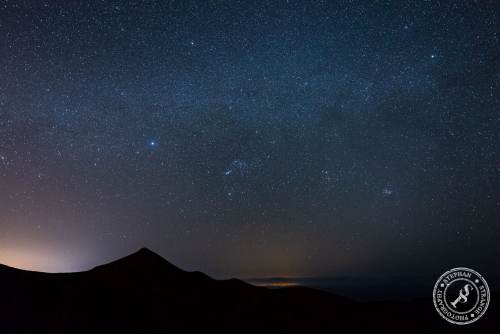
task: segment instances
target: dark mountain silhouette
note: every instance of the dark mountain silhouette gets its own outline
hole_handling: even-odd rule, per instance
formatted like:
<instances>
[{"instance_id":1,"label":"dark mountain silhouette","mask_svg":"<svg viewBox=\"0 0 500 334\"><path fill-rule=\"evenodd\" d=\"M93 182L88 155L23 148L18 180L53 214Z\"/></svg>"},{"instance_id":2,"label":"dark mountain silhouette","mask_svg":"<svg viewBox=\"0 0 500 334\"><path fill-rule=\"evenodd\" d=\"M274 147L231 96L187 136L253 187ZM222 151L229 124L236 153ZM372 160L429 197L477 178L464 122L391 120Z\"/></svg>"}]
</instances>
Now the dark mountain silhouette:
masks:
<instances>
[{"instance_id":1,"label":"dark mountain silhouette","mask_svg":"<svg viewBox=\"0 0 500 334\"><path fill-rule=\"evenodd\" d=\"M447 323L435 312L432 300L418 300L411 302L386 302L360 303L322 291L301 287L295 287L272 290L251 285L236 279L224 280L215 280L200 272L188 272L178 268L150 250L144 248L135 253L108 264L96 267L86 272L55 274L26 271L0 265L0 334L19 333L201 333L206 332L225 333L330 333L368 331L420 333L474 332L483 333L492 333L499 328L497 298L493 300L486 315L476 323L466 326L458 326Z\"/></svg>"}]
</instances>

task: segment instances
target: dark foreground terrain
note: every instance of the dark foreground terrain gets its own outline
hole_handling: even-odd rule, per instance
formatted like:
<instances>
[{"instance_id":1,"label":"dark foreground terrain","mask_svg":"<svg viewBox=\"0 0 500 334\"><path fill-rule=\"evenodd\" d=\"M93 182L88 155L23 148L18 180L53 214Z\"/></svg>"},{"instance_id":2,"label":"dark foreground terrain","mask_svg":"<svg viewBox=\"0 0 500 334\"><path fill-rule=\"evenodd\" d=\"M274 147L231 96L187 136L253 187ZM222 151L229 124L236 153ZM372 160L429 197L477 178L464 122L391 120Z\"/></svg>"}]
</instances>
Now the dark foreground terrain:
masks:
<instances>
[{"instance_id":1,"label":"dark foreground terrain","mask_svg":"<svg viewBox=\"0 0 500 334\"><path fill-rule=\"evenodd\" d=\"M250 285L236 279L220 281L211 278L200 272L188 272L181 270L146 248L119 260L82 273L50 274L25 271L0 265L0 333L176 333L353 333L357 332L410 333L498 333L500 329L498 298L493 298L485 316L475 323L464 326L452 325L441 319L435 311L431 300L417 300L410 302L382 302L360 303L318 290L299 287L272 290Z\"/></svg>"}]
</instances>

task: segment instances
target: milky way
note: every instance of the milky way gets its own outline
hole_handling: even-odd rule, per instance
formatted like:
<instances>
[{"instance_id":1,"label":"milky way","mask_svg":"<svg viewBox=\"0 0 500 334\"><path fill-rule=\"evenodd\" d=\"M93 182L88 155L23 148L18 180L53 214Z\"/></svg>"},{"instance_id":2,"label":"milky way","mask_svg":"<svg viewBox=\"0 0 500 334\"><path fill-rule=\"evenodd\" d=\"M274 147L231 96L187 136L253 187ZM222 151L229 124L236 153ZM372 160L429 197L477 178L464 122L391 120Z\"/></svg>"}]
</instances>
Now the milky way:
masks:
<instances>
[{"instance_id":1,"label":"milky way","mask_svg":"<svg viewBox=\"0 0 500 334\"><path fill-rule=\"evenodd\" d=\"M0 1L0 262L34 269L55 271L82 270L123 255L145 245L183 268L204 271L217 277L295 275L435 274L454 266L470 266L485 274L498 274L500 195L499 171L500 118L499 7L492 1L393 1L103 1L10 1Z\"/></svg>"}]
</instances>

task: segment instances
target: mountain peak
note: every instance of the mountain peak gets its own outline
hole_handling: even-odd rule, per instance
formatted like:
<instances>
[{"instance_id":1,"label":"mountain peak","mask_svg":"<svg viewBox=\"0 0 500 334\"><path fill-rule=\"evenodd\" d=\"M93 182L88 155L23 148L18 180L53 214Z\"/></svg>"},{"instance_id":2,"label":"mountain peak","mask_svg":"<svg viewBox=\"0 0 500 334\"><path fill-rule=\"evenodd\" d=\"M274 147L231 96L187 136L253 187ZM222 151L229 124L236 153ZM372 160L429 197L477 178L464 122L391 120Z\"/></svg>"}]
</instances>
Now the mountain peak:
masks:
<instances>
[{"instance_id":1,"label":"mountain peak","mask_svg":"<svg viewBox=\"0 0 500 334\"><path fill-rule=\"evenodd\" d=\"M124 257L109 263L93 268L99 270L108 269L124 271L140 272L141 271L160 271L174 273L182 272L184 271L178 268L156 253L147 248L143 247L137 251Z\"/></svg>"},{"instance_id":2,"label":"mountain peak","mask_svg":"<svg viewBox=\"0 0 500 334\"><path fill-rule=\"evenodd\" d=\"M135 254L143 256L153 256L157 257L160 256L151 250L145 247L143 247L139 249L139 250L132 254L132 255Z\"/></svg>"},{"instance_id":3,"label":"mountain peak","mask_svg":"<svg viewBox=\"0 0 500 334\"><path fill-rule=\"evenodd\" d=\"M133 259L131 258L141 261L146 261L148 262L153 261L157 262L168 263L168 261L161 256L155 252L145 247L143 247L136 251L136 252L132 253L127 256L126 256L121 259Z\"/></svg>"}]
</instances>

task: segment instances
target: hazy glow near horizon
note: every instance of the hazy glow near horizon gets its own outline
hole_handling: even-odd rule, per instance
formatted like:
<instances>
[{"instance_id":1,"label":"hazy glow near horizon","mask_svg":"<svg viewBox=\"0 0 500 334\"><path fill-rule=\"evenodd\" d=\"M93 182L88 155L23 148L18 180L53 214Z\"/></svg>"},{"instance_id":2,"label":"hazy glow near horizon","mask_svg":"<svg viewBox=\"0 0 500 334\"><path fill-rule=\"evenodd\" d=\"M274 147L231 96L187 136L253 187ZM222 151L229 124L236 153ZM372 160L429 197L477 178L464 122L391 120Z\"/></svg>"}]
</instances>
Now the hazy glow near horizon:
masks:
<instances>
[{"instance_id":1,"label":"hazy glow near horizon","mask_svg":"<svg viewBox=\"0 0 500 334\"><path fill-rule=\"evenodd\" d=\"M77 265L78 263L77 258L50 249L35 247L22 247L18 248L0 248L0 263L7 266L25 270L47 272L55 273L56 272L68 272L79 271L82 269Z\"/></svg>"},{"instance_id":2,"label":"hazy glow near horizon","mask_svg":"<svg viewBox=\"0 0 500 334\"><path fill-rule=\"evenodd\" d=\"M252 282L253 285L264 287L274 288L278 288L291 287L299 286L301 285L297 282L285 281L287 282L262 282L260 283Z\"/></svg>"}]
</instances>

